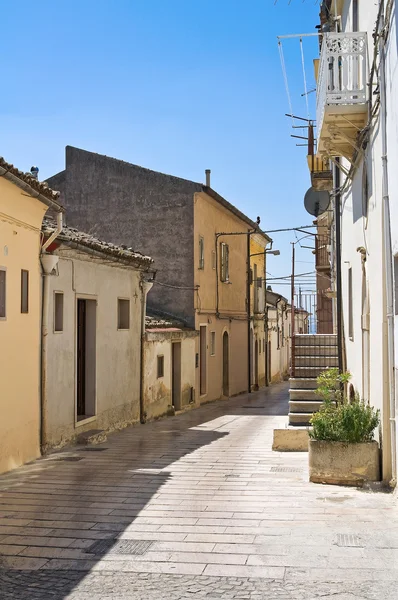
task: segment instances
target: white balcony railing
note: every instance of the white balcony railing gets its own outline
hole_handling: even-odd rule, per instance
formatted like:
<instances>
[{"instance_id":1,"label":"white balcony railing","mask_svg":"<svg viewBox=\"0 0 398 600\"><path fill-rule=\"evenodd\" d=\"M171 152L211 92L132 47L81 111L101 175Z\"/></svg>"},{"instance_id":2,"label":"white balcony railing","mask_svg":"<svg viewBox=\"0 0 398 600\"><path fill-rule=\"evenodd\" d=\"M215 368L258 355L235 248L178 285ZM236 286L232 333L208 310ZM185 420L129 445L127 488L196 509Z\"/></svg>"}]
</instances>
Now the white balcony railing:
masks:
<instances>
[{"instance_id":1,"label":"white balcony railing","mask_svg":"<svg viewBox=\"0 0 398 600\"><path fill-rule=\"evenodd\" d=\"M317 92L317 120L318 134L320 134L325 116L325 112L338 105L351 105L366 104L368 96L367 89L367 71L366 58L367 50L366 33L347 32L345 33L326 33L323 37L319 68ZM344 109L339 111L344 113Z\"/></svg>"}]
</instances>

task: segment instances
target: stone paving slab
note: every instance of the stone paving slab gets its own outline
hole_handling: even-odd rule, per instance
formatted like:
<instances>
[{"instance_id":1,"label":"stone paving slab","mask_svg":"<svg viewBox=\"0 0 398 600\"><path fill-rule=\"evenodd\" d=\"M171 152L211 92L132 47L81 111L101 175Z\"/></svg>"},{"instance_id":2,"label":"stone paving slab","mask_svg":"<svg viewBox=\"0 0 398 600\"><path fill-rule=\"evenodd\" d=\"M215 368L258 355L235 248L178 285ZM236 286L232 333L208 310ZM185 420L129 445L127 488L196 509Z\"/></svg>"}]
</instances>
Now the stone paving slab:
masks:
<instances>
[{"instance_id":1,"label":"stone paving slab","mask_svg":"<svg viewBox=\"0 0 398 600\"><path fill-rule=\"evenodd\" d=\"M398 600L398 518L396 496L308 483L307 454L271 452L273 428L283 426L288 405L288 384L277 384L264 391L208 405L173 418L130 428L109 436L102 452L84 452L74 446L0 477L0 600L149 600L194 598L312 600L323 598L346 600ZM76 456L84 459L74 462L53 459ZM258 407L252 414L242 407L250 403ZM103 540L107 546L103 552L94 548Z\"/></svg>"}]
</instances>

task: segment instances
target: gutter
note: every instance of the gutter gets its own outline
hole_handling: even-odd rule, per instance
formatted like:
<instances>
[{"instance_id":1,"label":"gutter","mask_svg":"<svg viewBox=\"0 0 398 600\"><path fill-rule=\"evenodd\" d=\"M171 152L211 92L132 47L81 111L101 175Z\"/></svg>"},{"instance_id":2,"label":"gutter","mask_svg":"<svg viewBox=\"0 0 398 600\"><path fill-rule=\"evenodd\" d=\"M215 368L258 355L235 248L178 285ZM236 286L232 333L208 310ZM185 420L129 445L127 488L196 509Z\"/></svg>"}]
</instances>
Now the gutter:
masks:
<instances>
[{"instance_id":1,"label":"gutter","mask_svg":"<svg viewBox=\"0 0 398 600\"><path fill-rule=\"evenodd\" d=\"M26 192L31 196L36 198L49 207L55 209L58 213L64 212L64 208L55 200L49 198L40 192L36 190L31 186L27 183L3 167L0 166L0 176L2 176L22 189Z\"/></svg>"}]
</instances>

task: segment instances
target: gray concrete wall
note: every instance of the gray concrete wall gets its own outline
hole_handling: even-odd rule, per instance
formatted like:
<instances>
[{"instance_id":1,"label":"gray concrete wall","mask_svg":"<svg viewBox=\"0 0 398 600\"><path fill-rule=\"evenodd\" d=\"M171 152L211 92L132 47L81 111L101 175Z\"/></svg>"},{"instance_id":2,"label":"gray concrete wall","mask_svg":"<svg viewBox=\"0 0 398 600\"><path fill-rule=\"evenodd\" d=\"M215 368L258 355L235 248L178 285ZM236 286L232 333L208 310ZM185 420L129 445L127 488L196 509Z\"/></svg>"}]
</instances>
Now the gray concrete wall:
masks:
<instances>
[{"instance_id":1,"label":"gray concrete wall","mask_svg":"<svg viewBox=\"0 0 398 600\"><path fill-rule=\"evenodd\" d=\"M66 221L69 226L80 228L110 242L127 245L154 258L158 281L177 286L194 288L194 254L193 205L194 193L201 190L201 185L185 180L153 171L115 159L67 146L66 151L66 169L48 180L49 185L61 191L61 201L67 210ZM148 305L184 319L190 326L194 326L194 290L181 290L155 285L148 297Z\"/></svg>"}]
</instances>

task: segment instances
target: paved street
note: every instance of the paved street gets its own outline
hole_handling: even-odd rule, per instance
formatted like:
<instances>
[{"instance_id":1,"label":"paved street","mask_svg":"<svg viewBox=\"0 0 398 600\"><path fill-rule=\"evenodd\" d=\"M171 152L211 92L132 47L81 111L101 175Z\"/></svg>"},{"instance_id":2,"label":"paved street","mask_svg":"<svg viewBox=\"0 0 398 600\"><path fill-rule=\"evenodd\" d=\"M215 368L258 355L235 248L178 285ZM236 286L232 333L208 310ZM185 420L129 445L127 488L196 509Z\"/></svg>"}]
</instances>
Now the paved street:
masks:
<instances>
[{"instance_id":1,"label":"paved street","mask_svg":"<svg viewBox=\"0 0 398 600\"><path fill-rule=\"evenodd\" d=\"M349 600L398 598L398 511L394 495L308 483L307 453L274 453L271 449L273 427L284 426L288 399L286 383L271 386L270 390L215 403L176 417L126 429L110 436L105 444L92 448L71 447L0 478L0 598L24 600L127 600L146 600L199 598L310 600L315 598Z\"/></svg>"}]
</instances>

